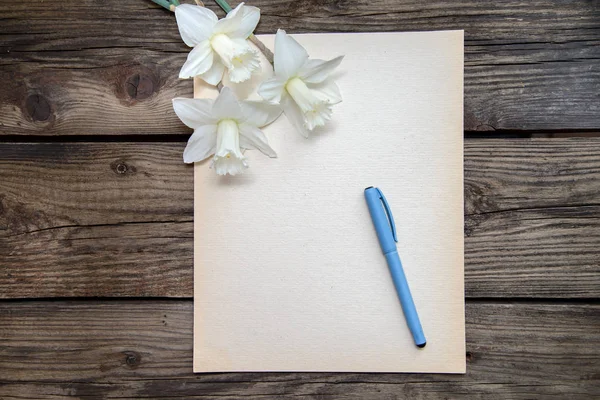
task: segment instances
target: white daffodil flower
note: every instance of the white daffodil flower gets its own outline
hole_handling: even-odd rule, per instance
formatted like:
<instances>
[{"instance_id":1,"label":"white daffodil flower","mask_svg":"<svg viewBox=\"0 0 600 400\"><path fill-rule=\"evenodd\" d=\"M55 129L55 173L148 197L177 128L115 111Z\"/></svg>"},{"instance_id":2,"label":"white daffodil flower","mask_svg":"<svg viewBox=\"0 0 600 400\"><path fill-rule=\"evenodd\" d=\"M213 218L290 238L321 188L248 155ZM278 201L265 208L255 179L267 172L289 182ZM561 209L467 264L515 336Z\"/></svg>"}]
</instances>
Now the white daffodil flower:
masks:
<instances>
[{"instance_id":1,"label":"white daffodil flower","mask_svg":"<svg viewBox=\"0 0 600 400\"><path fill-rule=\"evenodd\" d=\"M253 73L260 71L260 60L257 51L251 47L246 39L252 34L260 18L260 11L257 7L245 6L241 2L237 7L229 12L225 18L219 20L213 11L203 7L186 4L179 5L175 9L175 14L180 34L183 40L188 46L193 47L179 74L179 78L189 78L198 76L211 85L217 85L222 79L224 71L228 70L229 79L235 83L247 81Z\"/></svg>"},{"instance_id":2,"label":"white daffodil flower","mask_svg":"<svg viewBox=\"0 0 600 400\"><path fill-rule=\"evenodd\" d=\"M258 90L258 94L269 102L281 105L285 114L290 121L303 136L308 137L310 131L318 126L322 126L331 118L333 105L342 101L339 89L330 77L333 70L341 63L343 56L338 57L328 61L315 59L310 61L307 52L297 41L280 29L277 33L275 40L274 67L275 76L261 84Z\"/></svg>"},{"instance_id":3,"label":"white daffodil flower","mask_svg":"<svg viewBox=\"0 0 600 400\"><path fill-rule=\"evenodd\" d=\"M249 166L241 149L257 149L269 157L276 157L275 151L269 146L266 136L259 128L269 124L281 114L279 107L264 102L250 101L239 101L231 89L224 87L216 100L179 98L173 99L174 110L183 123L194 130L184 151L184 163L191 163L201 161L214 154L213 161L211 165L219 175L242 173Z\"/></svg>"}]
</instances>

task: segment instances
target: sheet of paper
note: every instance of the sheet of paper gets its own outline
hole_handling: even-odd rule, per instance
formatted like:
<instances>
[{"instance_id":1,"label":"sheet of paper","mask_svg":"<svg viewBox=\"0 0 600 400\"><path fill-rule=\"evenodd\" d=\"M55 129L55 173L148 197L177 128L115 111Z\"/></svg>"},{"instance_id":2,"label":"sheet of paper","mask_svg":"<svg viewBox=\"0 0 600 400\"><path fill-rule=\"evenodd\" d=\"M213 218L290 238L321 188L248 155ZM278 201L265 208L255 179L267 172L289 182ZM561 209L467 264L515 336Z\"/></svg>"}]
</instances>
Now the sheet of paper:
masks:
<instances>
[{"instance_id":1,"label":"sheet of paper","mask_svg":"<svg viewBox=\"0 0 600 400\"><path fill-rule=\"evenodd\" d=\"M465 372L463 222L463 31L446 32L294 35L313 58L327 59L344 54L345 58L335 76L345 101L335 107L331 124L306 139L298 135L284 116L264 130L279 158L271 160L257 151L247 151L250 167L244 175L218 177L206 162L195 165L195 234L194 372L255 371ZM398 249L427 340L424 350L414 346L363 197L364 188L373 185L382 189L392 208L398 231ZM203 85L196 85L196 98L215 95ZM271 49L274 36L260 36Z\"/></svg>"}]
</instances>

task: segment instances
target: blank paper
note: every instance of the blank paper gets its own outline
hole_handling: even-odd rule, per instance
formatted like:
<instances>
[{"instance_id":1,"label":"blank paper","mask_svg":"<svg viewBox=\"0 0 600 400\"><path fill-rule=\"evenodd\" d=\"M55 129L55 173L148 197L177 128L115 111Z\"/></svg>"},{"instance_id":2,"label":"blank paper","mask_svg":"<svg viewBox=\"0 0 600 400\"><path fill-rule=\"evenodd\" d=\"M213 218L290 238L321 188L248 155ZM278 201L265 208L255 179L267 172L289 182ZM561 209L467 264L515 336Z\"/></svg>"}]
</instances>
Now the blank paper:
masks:
<instances>
[{"instance_id":1,"label":"blank paper","mask_svg":"<svg viewBox=\"0 0 600 400\"><path fill-rule=\"evenodd\" d=\"M344 100L333 108L333 120L307 139L298 134L284 116L263 130L279 157L273 160L254 150L246 152L250 167L242 176L217 176L206 161L195 165L194 280L194 372L251 371L465 372L464 272L463 241L463 31L438 32L318 34L292 35L305 47L312 58L329 59L339 55L346 55L335 75ZM391 205L398 232L398 249L427 340L425 349L416 348L406 323L364 199L364 188L372 185L381 188ZM215 96L205 85L196 84L195 97ZM259 37L273 50L274 35Z\"/></svg>"}]
</instances>

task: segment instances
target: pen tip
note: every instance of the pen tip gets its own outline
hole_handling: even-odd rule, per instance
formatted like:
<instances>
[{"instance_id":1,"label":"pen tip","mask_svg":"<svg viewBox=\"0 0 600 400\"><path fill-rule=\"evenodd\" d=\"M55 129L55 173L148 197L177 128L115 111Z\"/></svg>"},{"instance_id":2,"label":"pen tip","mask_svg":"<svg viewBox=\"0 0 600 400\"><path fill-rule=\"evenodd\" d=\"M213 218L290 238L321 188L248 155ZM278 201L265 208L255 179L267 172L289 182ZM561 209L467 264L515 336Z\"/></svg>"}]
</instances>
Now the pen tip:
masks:
<instances>
[{"instance_id":1,"label":"pen tip","mask_svg":"<svg viewBox=\"0 0 600 400\"><path fill-rule=\"evenodd\" d=\"M365 191L369 189L373 188L373 186L368 186L370 187L365 188Z\"/></svg>"},{"instance_id":2,"label":"pen tip","mask_svg":"<svg viewBox=\"0 0 600 400\"><path fill-rule=\"evenodd\" d=\"M416 345L420 348L424 348L426 345L426 341L425 343L419 344Z\"/></svg>"}]
</instances>

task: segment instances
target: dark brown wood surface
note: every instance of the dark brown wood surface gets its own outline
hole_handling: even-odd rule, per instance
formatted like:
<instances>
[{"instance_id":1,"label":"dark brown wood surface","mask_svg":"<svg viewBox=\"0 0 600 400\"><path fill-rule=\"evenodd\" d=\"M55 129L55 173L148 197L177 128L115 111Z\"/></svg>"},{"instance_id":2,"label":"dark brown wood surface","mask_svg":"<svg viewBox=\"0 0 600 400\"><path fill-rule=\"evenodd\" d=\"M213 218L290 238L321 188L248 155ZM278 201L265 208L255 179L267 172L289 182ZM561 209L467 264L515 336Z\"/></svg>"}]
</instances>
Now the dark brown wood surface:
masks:
<instances>
[{"instance_id":1,"label":"dark brown wood surface","mask_svg":"<svg viewBox=\"0 0 600 400\"><path fill-rule=\"evenodd\" d=\"M88 135L179 134L188 132L171 111L171 98L192 95L191 83L177 79L177 73L189 50L179 38L173 15L146 0L121 1L71 0L52 5L34 0L15 2L1 0L2 19L0 51L2 55L0 75L3 87L0 91L0 135ZM291 32L430 30L443 29L465 29L465 129L470 130L518 130L599 129L600 55L600 8L598 1L499 1L492 3L473 0L441 0L426 2L415 0L347 0L335 1L313 0L258 0L251 3L263 9L258 33L273 33L282 26ZM212 2L206 3L215 10Z\"/></svg>"},{"instance_id":2,"label":"dark brown wood surface","mask_svg":"<svg viewBox=\"0 0 600 400\"><path fill-rule=\"evenodd\" d=\"M272 33L281 26L291 32L409 31L465 28L465 273L467 336L467 375L397 374L267 373L191 374L193 204L192 167L182 164L182 151L190 131L178 121L171 108L171 97L192 95L192 82L176 79L188 50L179 37L173 15L147 0L70 0L55 2L0 0L0 319L0 399L64 398L298 398L315 399L600 398L600 35L600 2L593 0L480 1L354 0L258 0L249 2L263 9L258 33ZM223 15L211 1L206 5Z\"/></svg>"},{"instance_id":3,"label":"dark brown wood surface","mask_svg":"<svg viewBox=\"0 0 600 400\"><path fill-rule=\"evenodd\" d=\"M191 167L181 162L184 143L8 143L0 146L0 172L3 177L4 194L0 194L0 256L4 261L4 269L0 274L0 298L43 297L127 297L192 296L193 179ZM466 297L600 298L600 272L597 247L600 243L600 142L594 138L565 139L470 139L465 142L465 197Z\"/></svg>"},{"instance_id":4,"label":"dark brown wood surface","mask_svg":"<svg viewBox=\"0 0 600 400\"><path fill-rule=\"evenodd\" d=\"M547 397L587 399L597 398L600 382L599 377L600 337L596 329L600 323L600 305L572 304L485 303L472 301L466 307L467 339L467 375L419 374L258 373L192 374L192 301L179 301L157 301L17 302L0 304L5 343L0 362L3 379L10 382L1 389L11 398L27 399L32 395L71 395L79 397L124 398L259 398L264 399L289 397L305 399L316 398L388 399L392 398L443 399L465 396L480 398L538 398Z\"/></svg>"}]
</instances>

